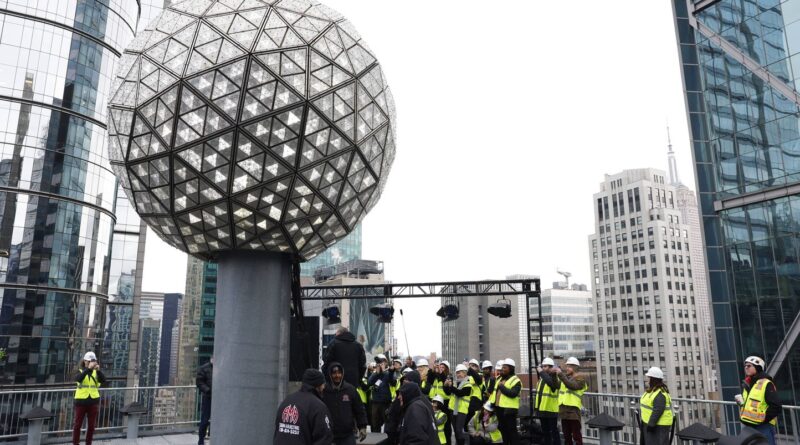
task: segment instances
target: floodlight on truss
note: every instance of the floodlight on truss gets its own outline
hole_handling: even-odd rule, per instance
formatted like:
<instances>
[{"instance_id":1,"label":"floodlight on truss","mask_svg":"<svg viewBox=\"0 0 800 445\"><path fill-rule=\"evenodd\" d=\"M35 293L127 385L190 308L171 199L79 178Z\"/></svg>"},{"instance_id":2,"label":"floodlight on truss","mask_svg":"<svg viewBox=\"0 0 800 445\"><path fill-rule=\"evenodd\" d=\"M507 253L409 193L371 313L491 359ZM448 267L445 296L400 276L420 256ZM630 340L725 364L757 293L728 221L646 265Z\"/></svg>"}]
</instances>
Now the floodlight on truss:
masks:
<instances>
[{"instance_id":1,"label":"floodlight on truss","mask_svg":"<svg viewBox=\"0 0 800 445\"><path fill-rule=\"evenodd\" d=\"M326 319L327 324L336 324L341 323L341 311L339 306L332 301L331 303L324 308L321 315Z\"/></svg>"},{"instance_id":2,"label":"floodlight on truss","mask_svg":"<svg viewBox=\"0 0 800 445\"><path fill-rule=\"evenodd\" d=\"M213 259L217 252L228 250L257 250L291 254L304 261L315 256L348 234L379 200L395 154L395 115L393 99L378 61L351 24L333 9L309 0L187 0L174 2L125 49L111 89L108 117L110 163L128 197L145 222L167 243L200 258Z\"/></svg>"},{"instance_id":3,"label":"floodlight on truss","mask_svg":"<svg viewBox=\"0 0 800 445\"><path fill-rule=\"evenodd\" d=\"M459 319L459 308L457 305L450 303L444 305L437 311L436 315L441 317L443 322L453 321Z\"/></svg>"},{"instance_id":4,"label":"floodlight on truss","mask_svg":"<svg viewBox=\"0 0 800 445\"><path fill-rule=\"evenodd\" d=\"M494 303L490 304L487 310L489 314L496 316L500 318L507 318L511 317L511 305L509 299L502 298Z\"/></svg>"},{"instance_id":5,"label":"floodlight on truss","mask_svg":"<svg viewBox=\"0 0 800 445\"><path fill-rule=\"evenodd\" d=\"M370 313L378 317L378 321L382 323L388 323L392 322L393 318L394 310L392 303L382 303L374 306L370 308Z\"/></svg>"}]
</instances>

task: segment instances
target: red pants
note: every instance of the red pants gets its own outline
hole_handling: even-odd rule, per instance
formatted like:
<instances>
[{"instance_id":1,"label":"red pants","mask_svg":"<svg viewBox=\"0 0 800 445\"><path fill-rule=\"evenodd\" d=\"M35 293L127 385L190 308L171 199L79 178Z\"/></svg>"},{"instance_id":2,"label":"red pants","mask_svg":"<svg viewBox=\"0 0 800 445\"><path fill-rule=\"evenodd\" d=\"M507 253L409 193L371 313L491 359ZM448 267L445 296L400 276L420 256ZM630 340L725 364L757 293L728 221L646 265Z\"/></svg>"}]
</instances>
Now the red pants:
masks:
<instances>
[{"instance_id":1,"label":"red pants","mask_svg":"<svg viewBox=\"0 0 800 445\"><path fill-rule=\"evenodd\" d=\"M581 424L580 420L566 419L561 419L562 428L562 432L564 436L564 445L583 445L582 435L581 430Z\"/></svg>"},{"instance_id":2,"label":"red pants","mask_svg":"<svg viewBox=\"0 0 800 445\"><path fill-rule=\"evenodd\" d=\"M79 445L80 441L81 429L84 417L85 415L87 418L87 422L86 445L91 445L92 443L96 420L99 412L99 404L94 404L92 405L75 405L72 441L73 445Z\"/></svg>"}]
</instances>

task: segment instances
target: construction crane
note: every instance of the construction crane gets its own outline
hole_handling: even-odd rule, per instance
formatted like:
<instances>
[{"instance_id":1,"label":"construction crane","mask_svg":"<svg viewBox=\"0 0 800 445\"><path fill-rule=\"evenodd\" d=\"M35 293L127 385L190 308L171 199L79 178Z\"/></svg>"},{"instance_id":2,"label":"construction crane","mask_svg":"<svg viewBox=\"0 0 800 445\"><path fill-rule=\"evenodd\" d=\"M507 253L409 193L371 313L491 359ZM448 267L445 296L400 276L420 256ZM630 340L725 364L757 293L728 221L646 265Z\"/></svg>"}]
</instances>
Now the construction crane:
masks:
<instances>
[{"instance_id":1,"label":"construction crane","mask_svg":"<svg viewBox=\"0 0 800 445\"><path fill-rule=\"evenodd\" d=\"M566 288L569 289L569 278L573 275L569 272L565 271L563 271L557 268L557 273L561 275L565 278L566 282Z\"/></svg>"}]
</instances>

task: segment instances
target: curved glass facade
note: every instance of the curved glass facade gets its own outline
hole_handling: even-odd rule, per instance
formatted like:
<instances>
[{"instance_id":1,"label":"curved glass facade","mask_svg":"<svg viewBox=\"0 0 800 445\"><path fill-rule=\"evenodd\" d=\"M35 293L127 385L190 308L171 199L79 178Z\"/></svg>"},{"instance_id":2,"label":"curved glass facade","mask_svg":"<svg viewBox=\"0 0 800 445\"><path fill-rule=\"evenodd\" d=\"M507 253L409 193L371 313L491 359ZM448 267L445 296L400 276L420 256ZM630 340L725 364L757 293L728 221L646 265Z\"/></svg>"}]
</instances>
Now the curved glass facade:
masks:
<instances>
[{"instance_id":1,"label":"curved glass facade","mask_svg":"<svg viewBox=\"0 0 800 445\"><path fill-rule=\"evenodd\" d=\"M59 384L69 378L84 350L100 350L106 306L110 293L117 297L119 282L110 287L111 243L115 217L116 181L107 160L106 98L121 50L133 39L139 14L139 2L119 0L50 0L37 2L0 1L0 348L6 348L7 358L0 368L0 384L25 385Z\"/></svg>"}]
</instances>

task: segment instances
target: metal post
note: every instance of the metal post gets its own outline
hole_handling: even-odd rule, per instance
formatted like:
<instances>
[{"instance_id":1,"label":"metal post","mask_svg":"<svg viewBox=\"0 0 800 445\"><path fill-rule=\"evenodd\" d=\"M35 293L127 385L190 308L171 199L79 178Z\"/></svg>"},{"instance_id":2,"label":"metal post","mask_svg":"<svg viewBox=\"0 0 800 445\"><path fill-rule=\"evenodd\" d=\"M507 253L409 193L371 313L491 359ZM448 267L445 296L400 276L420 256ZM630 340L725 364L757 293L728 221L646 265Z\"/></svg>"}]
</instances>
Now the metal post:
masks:
<instances>
[{"instance_id":1,"label":"metal post","mask_svg":"<svg viewBox=\"0 0 800 445\"><path fill-rule=\"evenodd\" d=\"M599 429L599 444L602 445L611 445L612 443L612 432L608 430L603 429Z\"/></svg>"},{"instance_id":2,"label":"metal post","mask_svg":"<svg viewBox=\"0 0 800 445\"><path fill-rule=\"evenodd\" d=\"M138 437L138 430L139 426L140 414L138 413L129 413L127 417L128 417L127 422L127 431L126 438L129 440L136 440Z\"/></svg>"},{"instance_id":3,"label":"metal post","mask_svg":"<svg viewBox=\"0 0 800 445\"><path fill-rule=\"evenodd\" d=\"M273 437L277 406L286 394L289 370L289 321L291 297L292 259L287 255L266 252L230 251L221 253L218 258L217 300L215 318L213 386L211 425L214 436L224 438L224 443L241 444L270 442Z\"/></svg>"},{"instance_id":4,"label":"metal post","mask_svg":"<svg viewBox=\"0 0 800 445\"><path fill-rule=\"evenodd\" d=\"M29 421L28 425L27 440L27 445L40 445L41 443L43 423L44 423L44 419L33 419Z\"/></svg>"}]
</instances>

